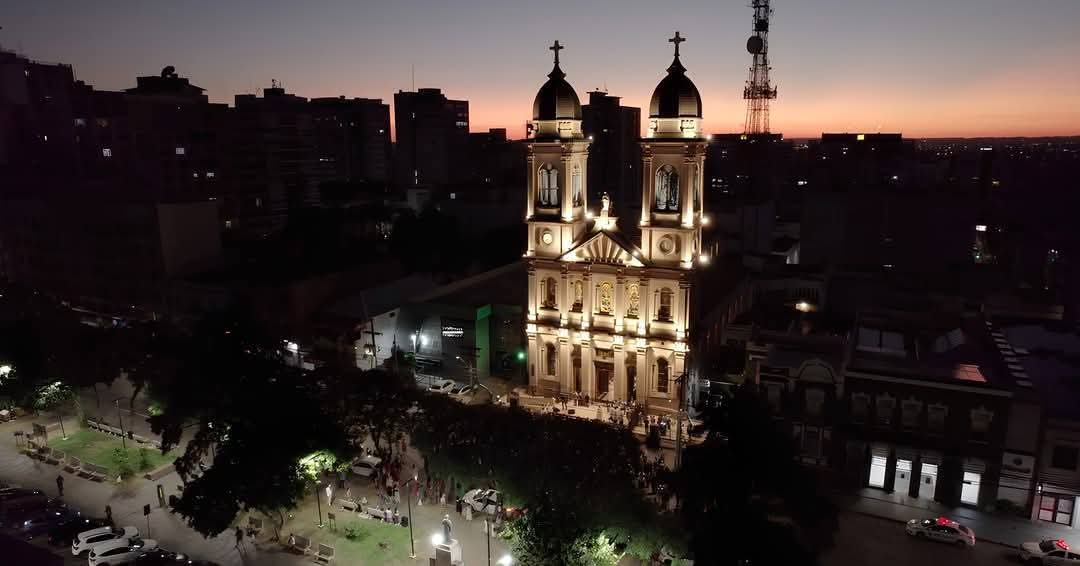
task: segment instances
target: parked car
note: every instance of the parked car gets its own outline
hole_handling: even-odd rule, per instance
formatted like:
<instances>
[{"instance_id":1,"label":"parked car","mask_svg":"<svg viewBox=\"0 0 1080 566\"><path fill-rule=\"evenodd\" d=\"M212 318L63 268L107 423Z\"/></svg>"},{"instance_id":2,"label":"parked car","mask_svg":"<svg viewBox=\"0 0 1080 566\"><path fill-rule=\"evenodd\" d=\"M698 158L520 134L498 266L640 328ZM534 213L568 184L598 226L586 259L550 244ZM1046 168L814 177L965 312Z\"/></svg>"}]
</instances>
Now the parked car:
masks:
<instances>
[{"instance_id":1,"label":"parked car","mask_svg":"<svg viewBox=\"0 0 1080 566\"><path fill-rule=\"evenodd\" d=\"M26 540L30 540L37 536L48 532L55 527L79 516L79 512L64 505L51 505L26 517L15 527L18 534Z\"/></svg>"},{"instance_id":2,"label":"parked car","mask_svg":"<svg viewBox=\"0 0 1080 566\"><path fill-rule=\"evenodd\" d=\"M59 546L69 544L73 537L82 532L103 527L107 525L106 521L99 519L82 516L78 516L68 520L55 526L48 531L48 541L50 545Z\"/></svg>"},{"instance_id":3,"label":"parked car","mask_svg":"<svg viewBox=\"0 0 1080 566\"><path fill-rule=\"evenodd\" d=\"M138 529L132 526L122 527L108 527L106 526L81 532L73 539L71 549L72 554L76 556L92 550L102 544L116 540L124 540L129 541L138 537L139 533Z\"/></svg>"},{"instance_id":4,"label":"parked car","mask_svg":"<svg viewBox=\"0 0 1080 566\"><path fill-rule=\"evenodd\" d=\"M134 562L138 556L150 550L156 549L158 545L157 540L136 538L134 539L119 539L103 543L94 548L89 555L89 566L112 566Z\"/></svg>"},{"instance_id":5,"label":"parked car","mask_svg":"<svg viewBox=\"0 0 1080 566\"><path fill-rule=\"evenodd\" d=\"M1019 556L1021 562L1031 565L1051 565L1055 566L1062 565L1076 566L1080 565L1080 553L1071 552L1070 546L1063 540L1046 539L1039 542L1027 542L1020 545Z\"/></svg>"},{"instance_id":6,"label":"parked car","mask_svg":"<svg viewBox=\"0 0 1080 566\"><path fill-rule=\"evenodd\" d=\"M467 492L463 499L464 503L470 506L476 512L495 515L501 506L501 493L493 489L474 489Z\"/></svg>"},{"instance_id":7,"label":"parked car","mask_svg":"<svg viewBox=\"0 0 1080 566\"><path fill-rule=\"evenodd\" d=\"M351 465L351 469L354 474L367 478L373 476L376 470L381 463L381 459L370 455L367 455L356 458Z\"/></svg>"},{"instance_id":8,"label":"parked car","mask_svg":"<svg viewBox=\"0 0 1080 566\"><path fill-rule=\"evenodd\" d=\"M448 393L456 384L453 380L440 379L432 382L428 389L429 392L438 393Z\"/></svg>"},{"instance_id":9,"label":"parked car","mask_svg":"<svg viewBox=\"0 0 1080 566\"><path fill-rule=\"evenodd\" d=\"M943 516L935 519L911 520L906 524L906 531L909 535L920 538L953 544L965 547L973 547L975 543L975 534L971 529L953 520Z\"/></svg>"},{"instance_id":10,"label":"parked car","mask_svg":"<svg viewBox=\"0 0 1080 566\"><path fill-rule=\"evenodd\" d=\"M43 491L17 488L5 488L0 491L0 525L7 526L21 522L27 514L43 509L48 505L49 500Z\"/></svg>"}]
</instances>

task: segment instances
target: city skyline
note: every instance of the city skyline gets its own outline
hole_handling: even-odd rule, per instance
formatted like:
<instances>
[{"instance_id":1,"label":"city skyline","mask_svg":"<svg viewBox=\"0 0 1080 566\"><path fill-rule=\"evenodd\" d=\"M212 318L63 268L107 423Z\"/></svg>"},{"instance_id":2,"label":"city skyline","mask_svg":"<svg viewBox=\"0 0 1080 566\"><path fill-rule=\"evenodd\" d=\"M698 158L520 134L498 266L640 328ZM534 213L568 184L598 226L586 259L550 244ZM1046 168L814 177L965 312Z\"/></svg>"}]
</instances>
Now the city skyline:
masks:
<instances>
[{"instance_id":1,"label":"city skyline","mask_svg":"<svg viewBox=\"0 0 1080 566\"><path fill-rule=\"evenodd\" d=\"M657 13L642 2L580 6L560 1L547 9L559 22L552 26L527 23L537 15L527 4L504 5L484 0L425 7L405 2L382 6L335 3L312 11L279 3L238 3L200 10L200 3L142 9L110 2L87 5L63 2L64 7L33 5L15 6L0 32L0 44L38 59L70 63L80 79L105 90L132 87L136 76L154 74L168 64L206 90L212 102L233 102L233 95L258 91L275 79L296 95L382 98L391 103L393 92L415 88L439 87L451 98L469 100L472 131L504 126L512 137L522 137L535 90L551 65L548 47L555 38L567 46L561 64L579 95L604 87L628 106L648 107L648 96L672 58L668 38L677 29L690 40L683 47L683 62L702 92L706 132L741 131L746 107L741 95L750 59L743 46L750 29L751 9L741 4L681 3L690 19L671 12ZM1080 40L1072 31L1080 15L1080 3L1052 0L1022 5L1003 0L954 2L858 3L847 0L829 0L811 7L777 2L770 43L774 81L780 91L772 113L773 130L791 138L816 136L825 131L898 131L909 137L1047 136L1080 134L1080 75L1074 68ZM484 25L484 21L521 21L522 27Z\"/></svg>"}]
</instances>

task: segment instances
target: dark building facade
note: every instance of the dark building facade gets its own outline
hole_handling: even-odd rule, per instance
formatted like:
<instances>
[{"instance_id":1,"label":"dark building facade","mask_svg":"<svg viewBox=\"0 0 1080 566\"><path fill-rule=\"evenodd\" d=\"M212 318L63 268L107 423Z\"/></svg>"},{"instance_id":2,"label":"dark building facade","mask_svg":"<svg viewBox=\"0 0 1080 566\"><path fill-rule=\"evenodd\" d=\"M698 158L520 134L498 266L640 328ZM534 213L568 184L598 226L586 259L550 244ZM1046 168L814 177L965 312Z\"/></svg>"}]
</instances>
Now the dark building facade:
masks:
<instances>
[{"instance_id":1,"label":"dark building facade","mask_svg":"<svg viewBox=\"0 0 1080 566\"><path fill-rule=\"evenodd\" d=\"M582 106L582 129L585 136L591 140L588 162L588 185L592 198L597 201L606 192L614 202L616 216L630 220L625 226L636 229L637 223L633 215L639 211L638 202L640 197L641 175L640 167L641 151L639 143L641 128L641 112L639 108L620 105L620 97L611 96L604 92L594 91L589 93L589 103Z\"/></svg>"},{"instance_id":2,"label":"dark building facade","mask_svg":"<svg viewBox=\"0 0 1080 566\"><path fill-rule=\"evenodd\" d=\"M400 91L394 95L394 116L396 137L395 152L395 183L402 187L421 185L439 185L458 184L464 181L469 172L466 163L469 127L469 101L450 100L438 88L422 88L415 92Z\"/></svg>"}]
</instances>

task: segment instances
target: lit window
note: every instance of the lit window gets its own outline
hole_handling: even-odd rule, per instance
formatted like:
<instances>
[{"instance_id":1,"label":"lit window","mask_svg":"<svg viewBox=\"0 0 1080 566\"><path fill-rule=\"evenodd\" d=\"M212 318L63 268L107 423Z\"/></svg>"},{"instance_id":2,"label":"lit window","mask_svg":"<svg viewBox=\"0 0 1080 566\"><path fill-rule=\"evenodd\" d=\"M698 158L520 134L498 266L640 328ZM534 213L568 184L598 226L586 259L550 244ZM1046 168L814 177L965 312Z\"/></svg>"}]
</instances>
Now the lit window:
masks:
<instances>
[{"instance_id":1,"label":"lit window","mask_svg":"<svg viewBox=\"0 0 1080 566\"><path fill-rule=\"evenodd\" d=\"M260 208L262 207L263 202L261 197L256 197L255 200L255 207Z\"/></svg>"},{"instance_id":2,"label":"lit window","mask_svg":"<svg viewBox=\"0 0 1080 566\"><path fill-rule=\"evenodd\" d=\"M554 278L548 278L542 281L541 290L541 294L543 298L542 306L549 308L555 308L557 305L557 284Z\"/></svg>"},{"instance_id":3,"label":"lit window","mask_svg":"<svg viewBox=\"0 0 1080 566\"><path fill-rule=\"evenodd\" d=\"M657 315L657 319L661 321L666 321L670 322L672 319L672 311L673 293L669 288L664 288L659 291L659 306Z\"/></svg>"},{"instance_id":4,"label":"lit window","mask_svg":"<svg viewBox=\"0 0 1080 566\"><path fill-rule=\"evenodd\" d=\"M193 172L192 174L193 178L199 178L199 176L198 172Z\"/></svg>"},{"instance_id":5,"label":"lit window","mask_svg":"<svg viewBox=\"0 0 1080 566\"><path fill-rule=\"evenodd\" d=\"M550 343L546 345L546 365L547 375L552 376L557 376L557 371L558 359L556 350L554 345Z\"/></svg>"},{"instance_id":6,"label":"lit window","mask_svg":"<svg viewBox=\"0 0 1080 566\"><path fill-rule=\"evenodd\" d=\"M670 371L669 362L663 358L659 358L657 361L657 379L656 388L659 393L667 393L669 389Z\"/></svg>"},{"instance_id":7,"label":"lit window","mask_svg":"<svg viewBox=\"0 0 1080 566\"><path fill-rule=\"evenodd\" d=\"M676 211L679 207L679 179L678 174L672 166L665 165L657 170L655 184L655 209L659 211Z\"/></svg>"},{"instance_id":8,"label":"lit window","mask_svg":"<svg viewBox=\"0 0 1080 566\"><path fill-rule=\"evenodd\" d=\"M580 167L575 165L573 169L571 180L572 182L572 188L573 206L582 206L583 202L582 187L582 177Z\"/></svg>"},{"instance_id":9,"label":"lit window","mask_svg":"<svg viewBox=\"0 0 1080 566\"><path fill-rule=\"evenodd\" d=\"M186 148L179 146L178 145L175 149L175 155L182 156L186 155Z\"/></svg>"},{"instance_id":10,"label":"lit window","mask_svg":"<svg viewBox=\"0 0 1080 566\"><path fill-rule=\"evenodd\" d=\"M207 171L205 175L206 178L215 178L216 175L214 171Z\"/></svg>"},{"instance_id":11,"label":"lit window","mask_svg":"<svg viewBox=\"0 0 1080 566\"><path fill-rule=\"evenodd\" d=\"M545 163L539 170L538 175L539 197L539 201L542 206L559 206L558 172L550 163Z\"/></svg>"},{"instance_id":12,"label":"lit window","mask_svg":"<svg viewBox=\"0 0 1080 566\"><path fill-rule=\"evenodd\" d=\"M87 125L86 124L86 120L83 118L75 118L74 120L75 126L79 127Z\"/></svg>"},{"instance_id":13,"label":"lit window","mask_svg":"<svg viewBox=\"0 0 1080 566\"><path fill-rule=\"evenodd\" d=\"M102 148L102 156L108 158L113 156L113 154L111 148Z\"/></svg>"},{"instance_id":14,"label":"lit window","mask_svg":"<svg viewBox=\"0 0 1080 566\"><path fill-rule=\"evenodd\" d=\"M226 220L224 224L226 229L231 229L233 225L233 221L231 220Z\"/></svg>"},{"instance_id":15,"label":"lit window","mask_svg":"<svg viewBox=\"0 0 1080 566\"><path fill-rule=\"evenodd\" d=\"M573 294L573 299L572 310L576 312L581 312L583 305L583 283L579 280L571 283L571 287Z\"/></svg>"},{"instance_id":16,"label":"lit window","mask_svg":"<svg viewBox=\"0 0 1080 566\"><path fill-rule=\"evenodd\" d=\"M450 199L452 200L456 200L456 193L452 192L449 195Z\"/></svg>"}]
</instances>

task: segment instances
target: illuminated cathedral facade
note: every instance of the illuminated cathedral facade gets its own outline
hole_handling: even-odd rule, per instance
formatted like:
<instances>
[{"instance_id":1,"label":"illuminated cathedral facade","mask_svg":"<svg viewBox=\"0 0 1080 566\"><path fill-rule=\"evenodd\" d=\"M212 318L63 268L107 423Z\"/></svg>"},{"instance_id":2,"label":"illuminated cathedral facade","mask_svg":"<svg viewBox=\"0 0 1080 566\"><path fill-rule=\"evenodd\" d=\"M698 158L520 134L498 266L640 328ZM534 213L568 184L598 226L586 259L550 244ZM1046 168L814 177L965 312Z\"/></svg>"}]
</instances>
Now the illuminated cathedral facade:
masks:
<instances>
[{"instance_id":1,"label":"illuminated cathedral facade","mask_svg":"<svg viewBox=\"0 0 1080 566\"><path fill-rule=\"evenodd\" d=\"M606 194L590 208L586 169L590 142L582 134L580 101L559 66L559 42L552 47L556 64L534 100L532 134L528 144L527 247L525 255L528 277L527 331L529 384L534 393L550 396L577 393L597 400L632 401L660 411L677 410L684 406L694 269L709 259L701 253L703 182L706 139L702 132L702 99L679 59L679 45L684 39L676 32L674 60L652 94L647 137L641 141L643 175L640 218L622 220L639 222L640 241L632 241L622 231Z\"/></svg>"}]
</instances>

